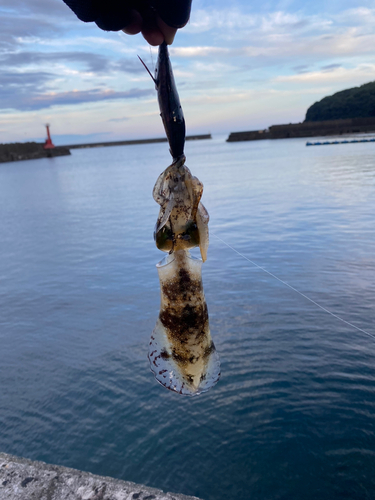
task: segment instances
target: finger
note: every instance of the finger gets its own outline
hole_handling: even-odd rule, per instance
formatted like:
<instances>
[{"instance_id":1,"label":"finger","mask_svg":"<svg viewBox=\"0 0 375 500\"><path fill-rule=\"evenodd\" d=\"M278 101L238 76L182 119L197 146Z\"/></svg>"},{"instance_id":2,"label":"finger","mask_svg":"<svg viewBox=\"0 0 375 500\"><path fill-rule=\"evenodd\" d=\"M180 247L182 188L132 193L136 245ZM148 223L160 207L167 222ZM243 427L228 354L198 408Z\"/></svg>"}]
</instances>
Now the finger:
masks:
<instances>
[{"instance_id":1,"label":"finger","mask_svg":"<svg viewBox=\"0 0 375 500\"><path fill-rule=\"evenodd\" d=\"M175 28L171 27L164 22L158 15L156 21L159 29L162 34L165 41L169 46L173 43L177 30L177 28Z\"/></svg>"},{"instance_id":2,"label":"finger","mask_svg":"<svg viewBox=\"0 0 375 500\"><path fill-rule=\"evenodd\" d=\"M149 44L153 46L157 46L162 44L164 40L164 36L160 30L156 27L149 27L147 26L142 28L142 34L145 39Z\"/></svg>"},{"instance_id":3,"label":"finger","mask_svg":"<svg viewBox=\"0 0 375 500\"><path fill-rule=\"evenodd\" d=\"M141 32L142 28L143 21L141 16L138 11L132 9L130 13L131 17L129 23L126 27L122 29L123 32L129 35L134 35L140 32Z\"/></svg>"},{"instance_id":4,"label":"finger","mask_svg":"<svg viewBox=\"0 0 375 500\"><path fill-rule=\"evenodd\" d=\"M164 35L158 27L155 12L151 9L144 9L141 13L143 22L142 27L142 34L145 39L149 44L153 46L157 46L163 43L164 39Z\"/></svg>"}]
</instances>

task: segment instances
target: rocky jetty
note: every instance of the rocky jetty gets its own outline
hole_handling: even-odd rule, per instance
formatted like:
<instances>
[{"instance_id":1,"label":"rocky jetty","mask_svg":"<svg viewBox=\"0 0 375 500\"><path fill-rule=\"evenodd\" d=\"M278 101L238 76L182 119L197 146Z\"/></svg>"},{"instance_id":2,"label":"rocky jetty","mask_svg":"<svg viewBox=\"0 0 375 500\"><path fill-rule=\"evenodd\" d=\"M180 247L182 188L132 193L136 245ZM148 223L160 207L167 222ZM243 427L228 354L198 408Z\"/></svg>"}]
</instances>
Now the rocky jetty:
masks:
<instances>
[{"instance_id":1,"label":"rocky jetty","mask_svg":"<svg viewBox=\"0 0 375 500\"><path fill-rule=\"evenodd\" d=\"M28 142L25 143L16 143L0 144L0 163L26 160L59 156L70 155L70 150L64 146L59 146L48 149L44 149L44 143Z\"/></svg>"},{"instance_id":2,"label":"rocky jetty","mask_svg":"<svg viewBox=\"0 0 375 500\"><path fill-rule=\"evenodd\" d=\"M230 133L227 142L251 141L255 140L292 138L303 137L313 137L375 132L375 82L371 82L361 86L338 92L325 98L309 107L306 113L305 121L301 123L293 123L271 126L267 129Z\"/></svg>"}]
</instances>

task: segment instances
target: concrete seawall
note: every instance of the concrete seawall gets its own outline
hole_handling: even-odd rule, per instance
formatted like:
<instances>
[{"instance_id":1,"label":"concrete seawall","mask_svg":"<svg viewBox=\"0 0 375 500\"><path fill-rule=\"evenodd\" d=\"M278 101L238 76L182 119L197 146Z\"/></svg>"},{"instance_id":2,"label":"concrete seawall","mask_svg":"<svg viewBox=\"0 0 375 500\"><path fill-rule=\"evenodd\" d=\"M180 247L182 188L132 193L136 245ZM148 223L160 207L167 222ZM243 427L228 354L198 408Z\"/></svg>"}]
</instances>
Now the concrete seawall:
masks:
<instances>
[{"instance_id":1,"label":"concrete seawall","mask_svg":"<svg viewBox=\"0 0 375 500\"><path fill-rule=\"evenodd\" d=\"M94 143L76 144L63 146L59 146L49 149L44 149L44 143L26 142L28 143L18 143L0 144L0 163L35 159L68 155L70 155L70 149L90 148L129 145L138 145L158 143L168 141L166 137L161 138L118 141ZM200 134L198 135L191 135L186 137L186 141L205 140L212 139L211 134Z\"/></svg>"},{"instance_id":2,"label":"concrete seawall","mask_svg":"<svg viewBox=\"0 0 375 500\"><path fill-rule=\"evenodd\" d=\"M43 462L34 461L5 454L0 452L0 500L7 500L200 500L196 497L188 496L182 494L166 493L160 490L137 484L108 477L94 475L90 473L55 465L50 465Z\"/></svg>"},{"instance_id":3,"label":"concrete seawall","mask_svg":"<svg viewBox=\"0 0 375 500\"><path fill-rule=\"evenodd\" d=\"M324 136L375 132L375 118L352 118L354 119L335 120L315 122L306 122L294 124L276 125L271 125L268 129L240 132L231 132L226 142L252 141L257 140L294 138L305 137L317 137Z\"/></svg>"},{"instance_id":4,"label":"concrete seawall","mask_svg":"<svg viewBox=\"0 0 375 500\"><path fill-rule=\"evenodd\" d=\"M18 143L0 144L0 163L19 161L43 158L49 158L59 156L63 156L71 154L68 148L61 146L56 147L52 149L44 149L44 143L26 142L28 143Z\"/></svg>"},{"instance_id":5,"label":"concrete seawall","mask_svg":"<svg viewBox=\"0 0 375 500\"><path fill-rule=\"evenodd\" d=\"M94 147L107 147L129 145L137 145L159 143L163 143L168 141L167 137L163 137L161 138L144 139L134 140L128 140L107 142L91 143L78 144L74 144L63 146L69 149L96 148ZM194 135L186 136L185 141L195 140L203 140L212 139L211 134L201 134L199 135Z\"/></svg>"}]
</instances>

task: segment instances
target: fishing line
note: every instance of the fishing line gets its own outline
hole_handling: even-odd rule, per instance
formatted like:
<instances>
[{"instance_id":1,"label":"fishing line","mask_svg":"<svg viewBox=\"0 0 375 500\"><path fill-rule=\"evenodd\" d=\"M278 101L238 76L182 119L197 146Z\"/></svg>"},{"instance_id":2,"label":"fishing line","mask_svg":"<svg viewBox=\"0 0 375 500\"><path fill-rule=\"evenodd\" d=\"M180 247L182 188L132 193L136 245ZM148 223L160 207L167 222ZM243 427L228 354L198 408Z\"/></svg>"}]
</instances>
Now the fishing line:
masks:
<instances>
[{"instance_id":1,"label":"fishing line","mask_svg":"<svg viewBox=\"0 0 375 500\"><path fill-rule=\"evenodd\" d=\"M253 261L238 251L225 241L215 234L210 233L240 256L246 260L259 269L263 271L280 282L294 291L330 315L351 327L375 339L375 335L372 334L349 322L332 312L309 297L294 287L277 276L261 266L257 264Z\"/></svg>"},{"instance_id":2,"label":"fishing line","mask_svg":"<svg viewBox=\"0 0 375 500\"><path fill-rule=\"evenodd\" d=\"M151 49L151 45L149 45L149 49L151 58L151 63L155 74L155 68L154 64L152 51Z\"/></svg>"}]
</instances>

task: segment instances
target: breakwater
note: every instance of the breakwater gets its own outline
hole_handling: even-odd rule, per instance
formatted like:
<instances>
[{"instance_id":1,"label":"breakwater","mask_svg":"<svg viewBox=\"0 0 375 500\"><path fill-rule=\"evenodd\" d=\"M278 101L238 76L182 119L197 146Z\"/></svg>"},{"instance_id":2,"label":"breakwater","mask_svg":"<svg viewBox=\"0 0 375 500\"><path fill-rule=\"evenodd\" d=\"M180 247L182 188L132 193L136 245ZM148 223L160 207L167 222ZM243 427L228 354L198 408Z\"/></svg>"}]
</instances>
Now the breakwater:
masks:
<instances>
[{"instance_id":1,"label":"breakwater","mask_svg":"<svg viewBox=\"0 0 375 500\"><path fill-rule=\"evenodd\" d=\"M354 118L352 119L323 121L315 122L306 122L294 124L277 125L273 125L264 130L260 130L230 133L227 142L250 141L256 140L275 139L313 137L359 133L367 133L375 131L375 118Z\"/></svg>"},{"instance_id":2,"label":"breakwater","mask_svg":"<svg viewBox=\"0 0 375 500\"><path fill-rule=\"evenodd\" d=\"M131 145L137 145L157 143L167 142L166 136L161 138L142 139L136 140L128 140L118 141L104 142L92 143L76 144L66 145L65 147L69 149L91 148L100 147L116 146ZM191 135L186 137L186 140L201 140L212 139L211 134L201 134L199 135Z\"/></svg>"},{"instance_id":3,"label":"breakwater","mask_svg":"<svg viewBox=\"0 0 375 500\"><path fill-rule=\"evenodd\" d=\"M196 497L188 496L182 494L166 493L160 490L142 485L107 477L95 475L90 473L55 465L50 465L43 462L34 461L6 454L0 452L0 498L6 500L44 499L49 500L125 500L129 499L148 500L200 500Z\"/></svg>"},{"instance_id":4,"label":"breakwater","mask_svg":"<svg viewBox=\"0 0 375 500\"><path fill-rule=\"evenodd\" d=\"M0 163L26 160L69 155L71 149L90 148L129 145L137 145L167 142L167 137L157 138L133 140L116 141L92 143L75 144L59 146L49 149L43 149L44 144L33 142L0 144ZM212 139L211 134L201 134L197 135L191 135L186 137L186 141Z\"/></svg>"},{"instance_id":5,"label":"breakwater","mask_svg":"<svg viewBox=\"0 0 375 500\"><path fill-rule=\"evenodd\" d=\"M0 163L9 162L51 157L62 156L71 154L68 147L60 146L49 149L43 149L44 143L28 142L25 143L18 143L0 144Z\"/></svg>"}]
</instances>

